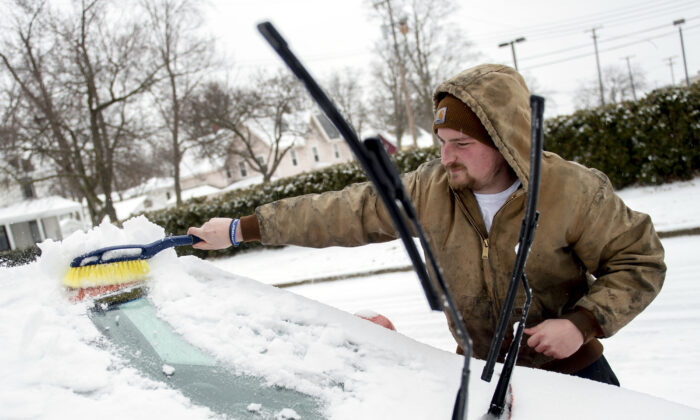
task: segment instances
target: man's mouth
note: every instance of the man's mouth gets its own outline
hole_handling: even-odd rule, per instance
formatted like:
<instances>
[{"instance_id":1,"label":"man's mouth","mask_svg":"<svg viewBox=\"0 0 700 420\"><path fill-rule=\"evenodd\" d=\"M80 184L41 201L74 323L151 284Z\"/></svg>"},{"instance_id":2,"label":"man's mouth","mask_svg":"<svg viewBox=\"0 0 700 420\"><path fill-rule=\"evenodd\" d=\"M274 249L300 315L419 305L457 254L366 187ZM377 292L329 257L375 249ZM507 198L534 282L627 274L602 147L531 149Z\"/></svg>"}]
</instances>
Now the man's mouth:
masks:
<instances>
[{"instance_id":1,"label":"man's mouth","mask_svg":"<svg viewBox=\"0 0 700 420\"><path fill-rule=\"evenodd\" d=\"M451 165L446 168L449 173L455 174L461 172L466 171L466 167L462 165Z\"/></svg>"}]
</instances>

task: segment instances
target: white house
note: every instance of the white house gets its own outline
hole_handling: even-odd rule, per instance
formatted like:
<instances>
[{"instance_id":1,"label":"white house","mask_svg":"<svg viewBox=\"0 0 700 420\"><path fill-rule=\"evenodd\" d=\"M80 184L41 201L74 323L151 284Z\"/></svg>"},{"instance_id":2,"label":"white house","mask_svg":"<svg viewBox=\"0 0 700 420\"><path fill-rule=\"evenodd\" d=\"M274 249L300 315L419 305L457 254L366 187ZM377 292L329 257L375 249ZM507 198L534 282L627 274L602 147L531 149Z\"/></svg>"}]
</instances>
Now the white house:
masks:
<instances>
[{"instance_id":1,"label":"white house","mask_svg":"<svg viewBox=\"0 0 700 420\"><path fill-rule=\"evenodd\" d=\"M44 198L26 199L11 205L0 208L0 251L22 249L29 247L46 239L60 240L77 230L86 228L85 220L83 216L81 204L58 196Z\"/></svg>"},{"instance_id":2,"label":"white house","mask_svg":"<svg viewBox=\"0 0 700 420\"><path fill-rule=\"evenodd\" d=\"M32 182L33 179L42 178L51 173L39 162L35 162L29 157L25 158L17 157L5 163L14 169L20 182L10 182L7 186L3 187L0 196L0 251L23 249L49 238L59 240L77 230L86 228L86 222L81 204L58 196L51 195L51 182L46 180L39 182Z\"/></svg>"}]
</instances>

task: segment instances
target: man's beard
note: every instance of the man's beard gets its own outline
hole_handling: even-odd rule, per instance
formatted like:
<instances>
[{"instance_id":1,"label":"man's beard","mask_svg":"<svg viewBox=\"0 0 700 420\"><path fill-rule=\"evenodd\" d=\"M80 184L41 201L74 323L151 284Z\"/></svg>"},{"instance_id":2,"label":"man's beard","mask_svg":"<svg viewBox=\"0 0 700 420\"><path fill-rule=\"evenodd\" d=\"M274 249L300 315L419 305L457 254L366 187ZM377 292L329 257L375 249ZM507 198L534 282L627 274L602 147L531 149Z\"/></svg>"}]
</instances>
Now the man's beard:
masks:
<instances>
[{"instance_id":1,"label":"man's beard","mask_svg":"<svg viewBox=\"0 0 700 420\"><path fill-rule=\"evenodd\" d=\"M466 166L461 164L452 164L445 167L448 177L448 181L451 188L457 191L472 190L476 184L476 180L470 176L468 170ZM457 181L451 171L453 169L460 169L460 173L456 175L461 178L463 178Z\"/></svg>"}]
</instances>

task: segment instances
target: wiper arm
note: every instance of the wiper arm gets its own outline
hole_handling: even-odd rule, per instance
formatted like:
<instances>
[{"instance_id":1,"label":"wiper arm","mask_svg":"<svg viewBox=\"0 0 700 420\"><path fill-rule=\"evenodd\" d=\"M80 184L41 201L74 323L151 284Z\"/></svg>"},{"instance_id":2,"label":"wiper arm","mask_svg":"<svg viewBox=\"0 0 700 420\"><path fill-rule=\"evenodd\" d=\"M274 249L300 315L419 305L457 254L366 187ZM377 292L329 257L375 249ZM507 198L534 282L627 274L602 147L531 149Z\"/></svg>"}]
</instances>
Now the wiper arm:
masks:
<instances>
[{"instance_id":1,"label":"wiper arm","mask_svg":"<svg viewBox=\"0 0 700 420\"><path fill-rule=\"evenodd\" d=\"M380 140L376 138L369 138L361 142L356 134L332 102L289 48L286 42L271 23L265 22L258 25L258 30L291 70L302 82L309 93L349 145L368 177L375 187L391 217L395 227L402 240L420 280L431 310L446 310L457 330L459 344L464 351L464 363L459 391L456 400L452 419L466 419L467 409L469 374L469 367L472 351L471 341L461 316L443 278L442 273L434 257L418 219L415 209L403 186L400 176L388 156ZM431 281L426 266L421 258L412 236L412 231L418 236L427 260L435 276L436 284Z\"/></svg>"},{"instance_id":2,"label":"wiper arm","mask_svg":"<svg viewBox=\"0 0 700 420\"><path fill-rule=\"evenodd\" d=\"M521 316L513 340L510 345L489 410L490 414L498 416L503 412L507 390L518 354L527 316L532 298L531 291L525 273L525 266L530 250L539 218L539 213L537 209L540 181L543 138L543 124L544 98L532 94L530 98L531 116L531 141L529 181L525 214L523 218L519 238L516 258L509 285L489 351L486 363L481 378L487 382L491 380L508 324L514 305L519 283L522 282L526 297Z\"/></svg>"}]
</instances>

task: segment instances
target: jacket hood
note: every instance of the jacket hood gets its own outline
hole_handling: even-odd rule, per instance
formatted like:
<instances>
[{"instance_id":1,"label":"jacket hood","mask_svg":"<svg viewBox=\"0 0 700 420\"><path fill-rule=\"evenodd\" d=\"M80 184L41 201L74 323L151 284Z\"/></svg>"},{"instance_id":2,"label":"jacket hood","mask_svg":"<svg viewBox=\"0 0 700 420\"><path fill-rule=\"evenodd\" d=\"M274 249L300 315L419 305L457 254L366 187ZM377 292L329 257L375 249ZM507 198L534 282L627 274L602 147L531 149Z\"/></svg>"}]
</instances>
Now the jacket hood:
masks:
<instances>
[{"instance_id":1,"label":"jacket hood","mask_svg":"<svg viewBox=\"0 0 700 420\"><path fill-rule=\"evenodd\" d=\"M445 94L451 94L469 106L478 117L486 129L494 143L522 183L524 188L528 189L530 142L530 118L529 91L523 78L518 72L508 66L491 64L484 64L463 71L439 85L433 94L434 109Z\"/></svg>"}]
</instances>

